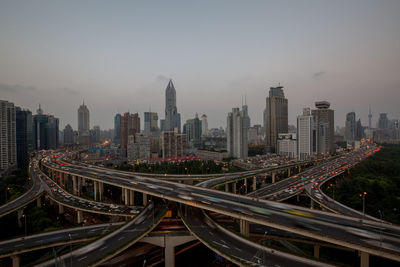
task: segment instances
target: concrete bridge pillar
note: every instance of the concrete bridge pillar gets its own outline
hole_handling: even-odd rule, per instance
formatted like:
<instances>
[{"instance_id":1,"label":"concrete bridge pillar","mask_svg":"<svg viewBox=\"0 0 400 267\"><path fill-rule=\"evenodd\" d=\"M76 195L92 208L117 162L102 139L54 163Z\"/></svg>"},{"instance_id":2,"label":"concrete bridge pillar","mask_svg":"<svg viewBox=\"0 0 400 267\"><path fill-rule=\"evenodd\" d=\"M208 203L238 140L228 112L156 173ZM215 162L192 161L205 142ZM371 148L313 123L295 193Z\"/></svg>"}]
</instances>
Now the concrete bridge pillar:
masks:
<instances>
[{"instance_id":1,"label":"concrete bridge pillar","mask_svg":"<svg viewBox=\"0 0 400 267\"><path fill-rule=\"evenodd\" d=\"M134 206L135 205L134 200L134 191L132 190L128 190L130 191L129 198L129 206Z\"/></svg>"},{"instance_id":2,"label":"concrete bridge pillar","mask_svg":"<svg viewBox=\"0 0 400 267\"><path fill-rule=\"evenodd\" d=\"M369 254L366 252L361 251L359 252L360 256L360 267L369 267Z\"/></svg>"},{"instance_id":3,"label":"concrete bridge pillar","mask_svg":"<svg viewBox=\"0 0 400 267\"><path fill-rule=\"evenodd\" d=\"M73 193L74 195L78 195L78 190L77 179L78 177L73 175L72 177L73 187Z\"/></svg>"},{"instance_id":4,"label":"concrete bridge pillar","mask_svg":"<svg viewBox=\"0 0 400 267\"><path fill-rule=\"evenodd\" d=\"M240 222L240 233L245 236L248 237L249 235L249 222L245 220L241 219Z\"/></svg>"},{"instance_id":5,"label":"concrete bridge pillar","mask_svg":"<svg viewBox=\"0 0 400 267\"><path fill-rule=\"evenodd\" d=\"M124 202L125 198L125 192L124 188L121 188L121 201Z\"/></svg>"},{"instance_id":6,"label":"concrete bridge pillar","mask_svg":"<svg viewBox=\"0 0 400 267\"><path fill-rule=\"evenodd\" d=\"M143 206L146 206L147 204L147 194L143 193Z\"/></svg>"},{"instance_id":7,"label":"concrete bridge pillar","mask_svg":"<svg viewBox=\"0 0 400 267\"><path fill-rule=\"evenodd\" d=\"M257 177L255 176L253 177L252 190L255 191L257 190Z\"/></svg>"},{"instance_id":8,"label":"concrete bridge pillar","mask_svg":"<svg viewBox=\"0 0 400 267\"><path fill-rule=\"evenodd\" d=\"M60 204L58 204L58 212L59 214L63 214L64 212L64 206Z\"/></svg>"},{"instance_id":9,"label":"concrete bridge pillar","mask_svg":"<svg viewBox=\"0 0 400 267\"><path fill-rule=\"evenodd\" d=\"M244 182L245 194L247 194L247 178L244 178Z\"/></svg>"},{"instance_id":10,"label":"concrete bridge pillar","mask_svg":"<svg viewBox=\"0 0 400 267\"><path fill-rule=\"evenodd\" d=\"M36 204L39 209L40 207L41 209L41 197L39 197L38 199L37 197Z\"/></svg>"},{"instance_id":11,"label":"concrete bridge pillar","mask_svg":"<svg viewBox=\"0 0 400 267\"><path fill-rule=\"evenodd\" d=\"M237 182L233 182L232 185L233 186L232 191L235 195L237 191L237 190L236 186L237 188Z\"/></svg>"},{"instance_id":12,"label":"concrete bridge pillar","mask_svg":"<svg viewBox=\"0 0 400 267\"><path fill-rule=\"evenodd\" d=\"M81 177L77 177L77 189L78 195L81 195L82 189L82 179Z\"/></svg>"},{"instance_id":13,"label":"concrete bridge pillar","mask_svg":"<svg viewBox=\"0 0 400 267\"><path fill-rule=\"evenodd\" d=\"M77 223L80 224L82 223L83 215L82 211L81 210L77 210Z\"/></svg>"},{"instance_id":14,"label":"concrete bridge pillar","mask_svg":"<svg viewBox=\"0 0 400 267\"><path fill-rule=\"evenodd\" d=\"M275 179L276 173L274 172L272 172L272 183L275 183L275 181L276 177Z\"/></svg>"},{"instance_id":15,"label":"concrete bridge pillar","mask_svg":"<svg viewBox=\"0 0 400 267\"><path fill-rule=\"evenodd\" d=\"M13 255L12 257L11 255L12 263L12 267L19 267L20 265L20 256L18 255Z\"/></svg>"},{"instance_id":16,"label":"concrete bridge pillar","mask_svg":"<svg viewBox=\"0 0 400 267\"><path fill-rule=\"evenodd\" d=\"M315 258L319 258L320 252L320 245L319 244L315 244L314 247L314 256Z\"/></svg>"},{"instance_id":17,"label":"concrete bridge pillar","mask_svg":"<svg viewBox=\"0 0 400 267\"><path fill-rule=\"evenodd\" d=\"M22 227L22 223L21 219L23 214L23 209L21 209L17 211L18 225L20 229Z\"/></svg>"},{"instance_id":18,"label":"concrete bridge pillar","mask_svg":"<svg viewBox=\"0 0 400 267\"><path fill-rule=\"evenodd\" d=\"M291 168L288 168L287 173L288 173L288 177L292 176L291 175Z\"/></svg>"},{"instance_id":19,"label":"concrete bridge pillar","mask_svg":"<svg viewBox=\"0 0 400 267\"><path fill-rule=\"evenodd\" d=\"M229 183L225 183L225 192L229 192Z\"/></svg>"},{"instance_id":20,"label":"concrete bridge pillar","mask_svg":"<svg viewBox=\"0 0 400 267\"><path fill-rule=\"evenodd\" d=\"M129 202L130 190L129 190L125 188L123 189L124 191L124 198L125 196L124 200L124 204L128 206L129 204Z\"/></svg>"},{"instance_id":21,"label":"concrete bridge pillar","mask_svg":"<svg viewBox=\"0 0 400 267\"><path fill-rule=\"evenodd\" d=\"M93 182L94 194L94 200L97 201L98 199L98 184L97 186L98 182L96 181Z\"/></svg>"},{"instance_id":22,"label":"concrete bridge pillar","mask_svg":"<svg viewBox=\"0 0 400 267\"><path fill-rule=\"evenodd\" d=\"M314 201L315 200L311 199L310 208L313 209L314 209Z\"/></svg>"},{"instance_id":23,"label":"concrete bridge pillar","mask_svg":"<svg viewBox=\"0 0 400 267\"><path fill-rule=\"evenodd\" d=\"M299 165L298 167L298 171L300 174L301 170L301 165Z\"/></svg>"},{"instance_id":24,"label":"concrete bridge pillar","mask_svg":"<svg viewBox=\"0 0 400 267\"><path fill-rule=\"evenodd\" d=\"M103 201L103 200L104 184L101 182L99 182L97 183L98 187L99 197L99 201Z\"/></svg>"},{"instance_id":25,"label":"concrete bridge pillar","mask_svg":"<svg viewBox=\"0 0 400 267\"><path fill-rule=\"evenodd\" d=\"M164 249L165 261L165 267L175 267L175 247L169 242L168 241Z\"/></svg>"},{"instance_id":26,"label":"concrete bridge pillar","mask_svg":"<svg viewBox=\"0 0 400 267\"><path fill-rule=\"evenodd\" d=\"M299 194L295 197L297 198L297 202L300 202L300 195Z\"/></svg>"}]
</instances>

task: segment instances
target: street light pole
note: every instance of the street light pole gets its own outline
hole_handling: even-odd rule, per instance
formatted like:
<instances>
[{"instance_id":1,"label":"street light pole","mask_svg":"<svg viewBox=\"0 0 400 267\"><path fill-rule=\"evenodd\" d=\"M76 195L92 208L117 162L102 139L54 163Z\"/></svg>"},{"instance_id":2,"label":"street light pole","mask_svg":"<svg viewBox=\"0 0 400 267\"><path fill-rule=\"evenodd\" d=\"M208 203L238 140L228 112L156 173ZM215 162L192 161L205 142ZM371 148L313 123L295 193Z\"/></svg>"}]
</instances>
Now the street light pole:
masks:
<instances>
[{"instance_id":1,"label":"street light pole","mask_svg":"<svg viewBox=\"0 0 400 267\"><path fill-rule=\"evenodd\" d=\"M361 195L360 193L360 197L362 197L363 201L363 216L365 219L365 198L367 194L368 193L364 191Z\"/></svg>"},{"instance_id":2,"label":"street light pole","mask_svg":"<svg viewBox=\"0 0 400 267\"><path fill-rule=\"evenodd\" d=\"M24 218L24 222L25 236L27 236L27 228L26 219L26 215L24 214L21 216Z\"/></svg>"},{"instance_id":3,"label":"street light pole","mask_svg":"<svg viewBox=\"0 0 400 267\"><path fill-rule=\"evenodd\" d=\"M69 235L70 243L70 267L72 267L72 238L70 233L67 235Z\"/></svg>"}]
</instances>

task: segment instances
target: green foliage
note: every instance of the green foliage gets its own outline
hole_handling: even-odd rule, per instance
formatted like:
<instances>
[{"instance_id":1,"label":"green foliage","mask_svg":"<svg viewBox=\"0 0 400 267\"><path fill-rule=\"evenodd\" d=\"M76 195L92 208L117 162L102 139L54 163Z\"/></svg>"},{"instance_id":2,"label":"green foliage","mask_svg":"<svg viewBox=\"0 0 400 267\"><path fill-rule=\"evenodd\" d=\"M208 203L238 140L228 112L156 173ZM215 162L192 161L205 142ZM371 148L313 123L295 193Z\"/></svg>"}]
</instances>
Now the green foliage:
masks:
<instances>
[{"instance_id":1,"label":"green foliage","mask_svg":"<svg viewBox=\"0 0 400 267\"><path fill-rule=\"evenodd\" d=\"M338 187L335 188L335 199L349 206L358 210L362 210L362 199L359 195L363 192L367 192L365 203L365 207L366 213L378 218L381 216L379 210L381 211L384 220L399 224L400 222L400 145L386 145L383 149L359 164L351 170L351 178L343 180Z\"/></svg>"},{"instance_id":2,"label":"green foliage","mask_svg":"<svg viewBox=\"0 0 400 267\"><path fill-rule=\"evenodd\" d=\"M216 163L213 161L190 160L192 161L175 162L171 162L149 163L142 163L133 165L123 165L117 168L120 170L145 173L166 174L209 174L222 173L224 172L223 168L227 168L229 172L234 172L241 171L241 169L237 167L222 163Z\"/></svg>"},{"instance_id":3,"label":"green foliage","mask_svg":"<svg viewBox=\"0 0 400 267\"><path fill-rule=\"evenodd\" d=\"M248 151L248 156L250 157L258 155L262 155L266 154L265 151L265 145L263 144L259 145L253 145L249 146Z\"/></svg>"},{"instance_id":4,"label":"green foliage","mask_svg":"<svg viewBox=\"0 0 400 267\"><path fill-rule=\"evenodd\" d=\"M1 205L18 197L24 193L29 187L28 182L27 184L28 178L28 173L26 169L22 170L19 170L15 171L11 174L5 177L0 178L0 205Z\"/></svg>"}]
</instances>

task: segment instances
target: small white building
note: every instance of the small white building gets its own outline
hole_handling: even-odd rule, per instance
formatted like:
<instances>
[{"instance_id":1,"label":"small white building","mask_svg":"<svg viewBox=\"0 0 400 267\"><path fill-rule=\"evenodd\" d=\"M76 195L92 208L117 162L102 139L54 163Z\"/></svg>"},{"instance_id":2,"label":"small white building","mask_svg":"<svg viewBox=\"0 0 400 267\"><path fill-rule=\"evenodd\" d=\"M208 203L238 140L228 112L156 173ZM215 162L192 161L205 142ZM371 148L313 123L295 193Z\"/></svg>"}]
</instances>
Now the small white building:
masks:
<instances>
[{"instance_id":1,"label":"small white building","mask_svg":"<svg viewBox=\"0 0 400 267\"><path fill-rule=\"evenodd\" d=\"M296 158L297 156L297 145L296 134L290 133L284 133L282 134L278 134L278 154L292 158Z\"/></svg>"}]
</instances>

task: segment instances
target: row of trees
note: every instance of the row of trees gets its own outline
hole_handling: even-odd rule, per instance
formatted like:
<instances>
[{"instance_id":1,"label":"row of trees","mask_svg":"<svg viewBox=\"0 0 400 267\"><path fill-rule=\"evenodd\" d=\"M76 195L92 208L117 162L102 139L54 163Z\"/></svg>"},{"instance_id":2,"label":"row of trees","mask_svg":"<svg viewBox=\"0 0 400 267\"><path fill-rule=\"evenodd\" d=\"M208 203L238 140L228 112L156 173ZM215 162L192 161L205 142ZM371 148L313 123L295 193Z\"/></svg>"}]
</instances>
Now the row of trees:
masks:
<instances>
[{"instance_id":1,"label":"row of trees","mask_svg":"<svg viewBox=\"0 0 400 267\"><path fill-rule=\"evenodd\" d=\"M123 165L118 167L118 169L127 171L147 173L164 174L213 174L227 172L234 172L242 170L226 163L216 163L213 161L189 160L191 161L173 162L167 162L147 163L143 163L132 165Z\"/></svg>"},{"instance_id":2,"label":"row of trees","mask_svg":"<svg viewBox=\"0 0 400 267\"><path fill-rule=\"evenodd\" d=\"M393 223L400 224L400 145L386 145L379 152L363 161L351 170L350 179L345 179L335 187L335 199L357 210L362 210L362 193L366 191L365 202L365 209L366 213L378 218L382 218ZM333 195L333 188L328 190L329 195Z\"/></svg>"}]
</instances>

